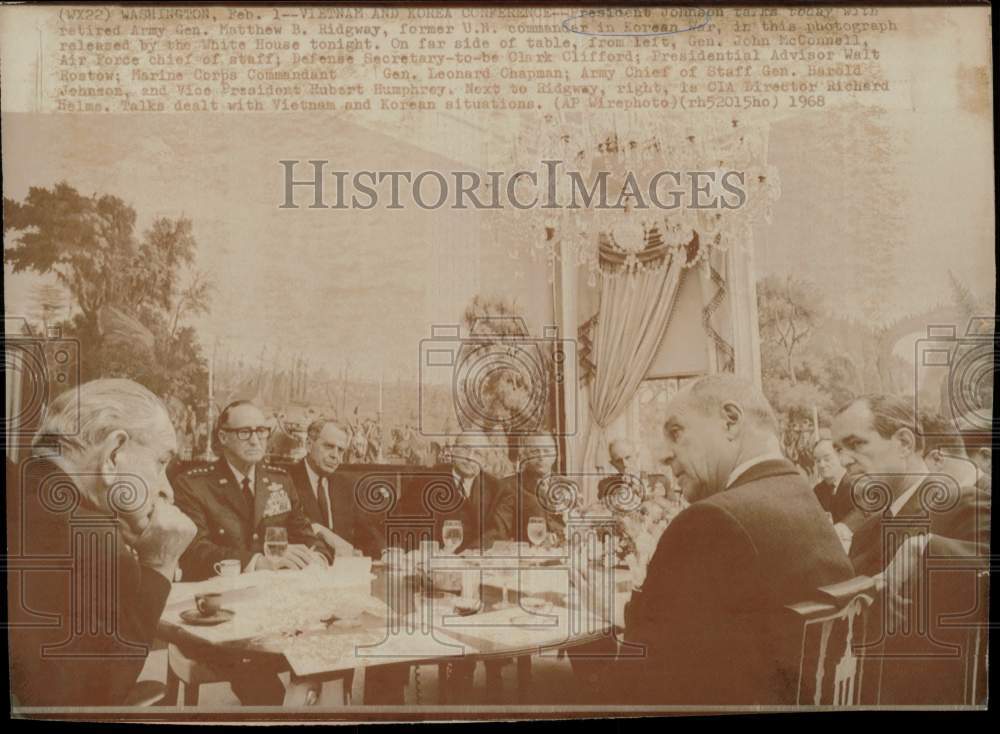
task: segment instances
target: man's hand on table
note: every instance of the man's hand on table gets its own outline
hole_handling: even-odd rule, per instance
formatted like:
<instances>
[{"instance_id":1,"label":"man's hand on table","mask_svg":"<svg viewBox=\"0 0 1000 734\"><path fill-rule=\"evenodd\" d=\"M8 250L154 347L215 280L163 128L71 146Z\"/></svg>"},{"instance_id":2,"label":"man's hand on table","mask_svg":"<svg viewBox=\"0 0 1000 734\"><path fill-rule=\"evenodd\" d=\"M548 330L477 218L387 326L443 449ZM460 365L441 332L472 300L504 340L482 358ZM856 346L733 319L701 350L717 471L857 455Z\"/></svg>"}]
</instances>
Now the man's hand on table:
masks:
<instances>
[{"instance_id":1,"label":"man's hand on table","mask_svg":"<svg viewBox=\"0 0 1000 734\"><path fill-rule=\"evenodd\" d=\"M350 557L357 554L355 548L347 541L326 527L317 523L312 523L312 530L324 543L335 551L336 555L344 557Z\"/></svg>"},{"instance_id":2,"label":"man's hand on table","mask_svg":"<svg viewBox=\"0 0 1000 734\"><path fill-rule=\"evenodd\" d=\"M169 580L174 580L179 558L189 545L197 533L197 529L192 520L174 505L167 502L157 501L149 518L148 523L132 544L141 565L151 568Z\"/></svg>"},{"instance_id":3,"label":"man's hand on table","mask_svg":"<svg viewBox=\"0 0 1000 734\"><path fill-rule=\"evenodd\" d=\"M262 555L256 558L252 571L289 569L294 570L303 569L313 564L328 565L322 555L313 551L301 544L289 544L283 555L273 558Z\"/></svg>"}]
</instances>

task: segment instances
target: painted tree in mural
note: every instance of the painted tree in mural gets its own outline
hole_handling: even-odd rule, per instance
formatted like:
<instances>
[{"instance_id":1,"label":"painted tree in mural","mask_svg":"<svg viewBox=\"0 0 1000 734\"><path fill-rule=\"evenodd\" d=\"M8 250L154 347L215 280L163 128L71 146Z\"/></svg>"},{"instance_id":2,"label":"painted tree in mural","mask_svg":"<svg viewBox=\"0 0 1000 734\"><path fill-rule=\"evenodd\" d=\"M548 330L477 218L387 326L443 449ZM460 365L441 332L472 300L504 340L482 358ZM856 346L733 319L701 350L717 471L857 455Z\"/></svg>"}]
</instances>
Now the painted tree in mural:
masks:
<instances>
[{"instance_id":1,"label":"painted tree in mural","mask_svg":"<svg viewBox=\"0 0 1000 734\"><path fill-rule=\"evenodd\" d=\"M809 200L818 204L808 210L808 240L801 249L810 260L810 270L817 274L830 273L831 281L816 284L835 297L826 315L857 321L866 340L873 335L875 342L855 345L868 353L861 368L866 390L892 392L902 388L892 350L878 349L878 344L902 315L898 301L885 297L909 271L909 264L902 261L906 240L910 235L907 214L909 203L905 180L896 174L904 162L901 151L907 149L903 134L884 109L852 103L828 110L821 117L796 119L796 130L802 141L825 140L822 146L808 145L800 152L816 170L838 170L837 177L812 177L807 183Z\"/></svg>"},{"instance_id":2,"label":"painted tree in mural","mask_svg":"<svg viewBox=\"0 0 1000 734\"><path fill-rule=\"evenodd\" d=\"M26 271L55 276L69 306L63 311L54 308L55 292L49 291L41 308L47 315L67 313L60 324L63 335L80 340L80 379L126 376L140 382L168 400L201 407L207 393L207 366L195 331L187 320L207 310L212 288L210 281L191 270L197 248L190 219L157 217L141 236L136 234L137 213L119 197L108 195L83 195L63 181L51 188L31 187L23 202L4 198L5 261L15 273Z\"/></svg>"},{"instance_id":3,"label":"painted tree in mural","mask_svg":"<svg viewBox=\"0 0 1000 734\"><path fill-rule=\"evenodd\" d=\"M814 284L794 278L771 276L759 280L757 287L763 388L771 403L789 425L806 420L811 424L814 414L826 423L833 410L859 394L879 389L878 378L866 373L866 364L874 362L877 341L876 332L869 326L846 319L835 313L816 294L817 290Z\"/></svg>"},{"instance_id":4,"label":"painted tree in mural","mask_svg":"<svg viewBox=\"0 0 1000 734\"><path fill-rule=\"evenodd\" d=\"M820 308L820 303L806 283L789 276L783 279L767 278L758 283L758 310L761 339L773 346L781 354L785 376L792 386L796 386L796 359L813 332Z\"/></svg>"}]
</instances>

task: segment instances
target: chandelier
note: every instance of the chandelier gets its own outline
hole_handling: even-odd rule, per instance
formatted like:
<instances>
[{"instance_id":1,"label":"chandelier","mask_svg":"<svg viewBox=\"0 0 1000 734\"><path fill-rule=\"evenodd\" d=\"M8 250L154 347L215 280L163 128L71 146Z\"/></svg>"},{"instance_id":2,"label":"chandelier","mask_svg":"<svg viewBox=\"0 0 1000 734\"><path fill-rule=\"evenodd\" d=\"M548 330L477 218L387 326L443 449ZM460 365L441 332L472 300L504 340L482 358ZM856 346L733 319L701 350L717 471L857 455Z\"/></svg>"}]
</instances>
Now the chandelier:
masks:
<instances>
[{"instance_id":1,"label":"chandelier","mask_svg":"<svg viewBox=\"0 0 1000 734\"><path fill-rule=\"evenodd\" d=\"M696 122L678 123L661 114L639 113L624 114L600 111L545 114L541 124L524 127L514 136L502 165L511 170L539 170L547 164L546 202L553 206L492 212L494 232L502 232L511 259L545 260L552 265L561 258L589 271L589 281L594 285L600 277L615 277L631 268L602 268L600 252L609 247L623 254L629 263L638 263L636 256L654 244L676 250L688 248L683 264L690 268L707 258L713 249L746 248L752 241L752 227L757 221L769 222L780 188L776 169L767 163L767 123L748 126L731 117L699 115ZM678 180L664 171L690 178L693 171L700 195L710 202L729 195L729 207L664 206L655 206L645 182ZM598 195L602 177L608 206L583 206L581 183ZM742 201L732 195L735 182L743 193Z\"/></svg>"}]
</instances>

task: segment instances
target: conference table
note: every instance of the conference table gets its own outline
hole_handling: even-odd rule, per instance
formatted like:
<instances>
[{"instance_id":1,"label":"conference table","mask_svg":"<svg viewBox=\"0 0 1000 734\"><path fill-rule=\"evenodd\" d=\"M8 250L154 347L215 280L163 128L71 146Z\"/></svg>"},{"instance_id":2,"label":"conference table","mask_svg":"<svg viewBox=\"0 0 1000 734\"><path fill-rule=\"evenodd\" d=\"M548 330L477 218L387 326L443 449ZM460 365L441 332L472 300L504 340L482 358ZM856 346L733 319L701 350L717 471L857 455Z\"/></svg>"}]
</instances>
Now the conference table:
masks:
<instances>
[{"instance_id":1,"label":"conference table","mask_svg":"<svg viewBox=\"0 0 1000 734\"><path fill-rule=\"evenodd\" d=\"M531 659L536 656L559 656L604 640L614 642L623 624L623 611L631 587L627 570L608 564L589 565L585 583L571 570L566 552L550 548L548 557L485 557L479 554L452 556L423 549L384 563L361 557L338 557L332 567L313 566L297 571L262 571L174 585L158 625L158 637L178 649L189 661L216 670L237 663L269 675L281 670L291 673L284 702L286 706L362 704L366 671L384 665L438 665L443 674L447 665L485 663L488 677L504 662L516 659L518 701L527 700L531 681ZM206 625L195 610L195 595L218 592L226 621ZM472 703L455 700L440 677L439 702ZM341 682L337 699L333 688L323 683Z\"/></svg>"}]
</instances>

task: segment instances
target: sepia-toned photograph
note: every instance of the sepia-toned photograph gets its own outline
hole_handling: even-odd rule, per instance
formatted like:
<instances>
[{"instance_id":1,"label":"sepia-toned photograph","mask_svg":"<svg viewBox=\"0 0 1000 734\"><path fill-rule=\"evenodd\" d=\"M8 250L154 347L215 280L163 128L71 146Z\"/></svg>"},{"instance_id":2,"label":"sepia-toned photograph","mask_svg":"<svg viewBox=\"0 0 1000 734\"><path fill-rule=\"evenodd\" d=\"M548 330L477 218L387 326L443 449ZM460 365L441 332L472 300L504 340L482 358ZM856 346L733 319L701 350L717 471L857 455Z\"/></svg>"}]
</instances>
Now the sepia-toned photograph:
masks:
<instances>
[{"instance_id":1,"label":"sepia-toned photograph","mask_svg":"<svg viewBox=\"0 0 1000 734\"><path fill-rule=\"evenodd\" d=\"M996 281L992 38L989 4L839 6L346 4L0 5L0 129L3 187L7 647L12 718L102 722L449 722L890 709L987 710Z\"/></svg>"}]
</instances>

